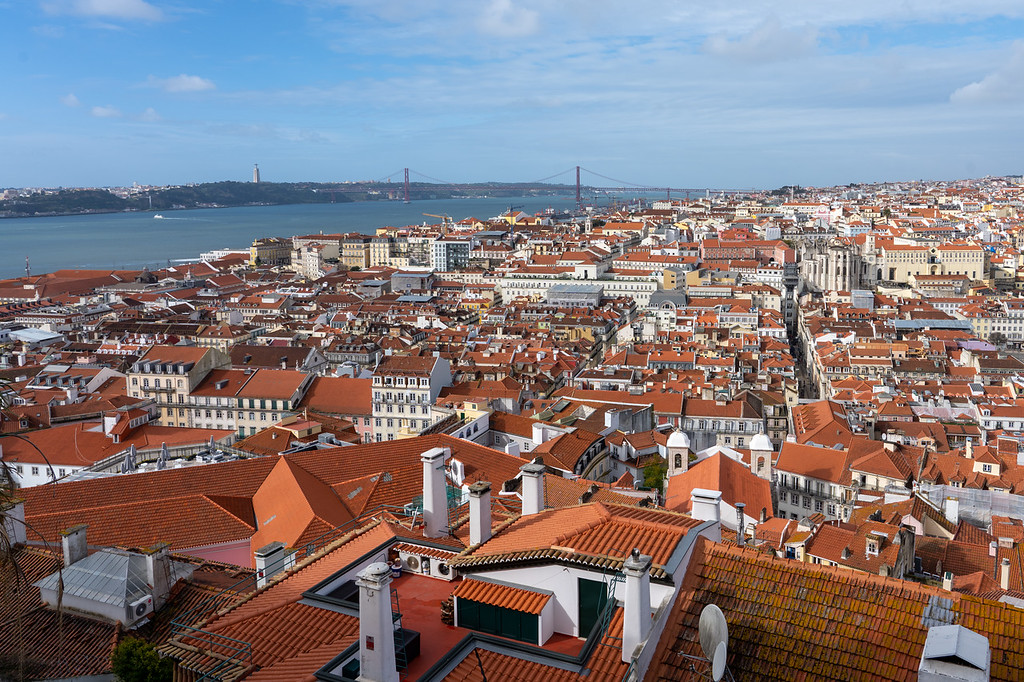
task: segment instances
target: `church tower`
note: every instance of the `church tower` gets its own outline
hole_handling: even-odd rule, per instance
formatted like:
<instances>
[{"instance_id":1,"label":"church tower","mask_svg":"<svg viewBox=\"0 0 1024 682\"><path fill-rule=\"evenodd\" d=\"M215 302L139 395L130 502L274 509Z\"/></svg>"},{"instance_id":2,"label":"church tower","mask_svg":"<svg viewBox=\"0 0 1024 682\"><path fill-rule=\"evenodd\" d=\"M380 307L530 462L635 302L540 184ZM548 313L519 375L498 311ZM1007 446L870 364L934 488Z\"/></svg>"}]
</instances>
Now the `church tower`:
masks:
<instances>
[{"instance_id":1,"label":"church tower","mask_svg":"<svg viewBox=\"0 0 1024 682\"><path fill-rule=\"evenodd\" d=\"M679 431L673 431L669 436L667 440L667 453L668 463L667 478L681 473L685 473L688 469L688 465L690 452L690 440L686 433Z\"/></svg>"},{"instance_id":2,"label":"church tower","mask_svg":"<svg viewBox=\"0 0 1024 682\"><path fill-rule=\"evenodd\" d=\"M771 482L772 478L773 456L773 446L769 438L764 432L763 429L751 439L750 448L750 469L752 473L759 477Z\"/></svg>"}]
</instances>

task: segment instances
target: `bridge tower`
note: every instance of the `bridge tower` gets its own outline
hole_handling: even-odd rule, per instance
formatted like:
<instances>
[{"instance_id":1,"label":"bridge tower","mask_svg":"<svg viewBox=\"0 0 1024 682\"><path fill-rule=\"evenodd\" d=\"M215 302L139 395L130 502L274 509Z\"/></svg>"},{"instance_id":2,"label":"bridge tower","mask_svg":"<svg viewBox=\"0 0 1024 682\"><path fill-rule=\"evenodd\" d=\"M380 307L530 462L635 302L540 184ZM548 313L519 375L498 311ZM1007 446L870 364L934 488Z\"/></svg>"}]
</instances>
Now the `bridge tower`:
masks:
<instances>
[{"instance_id":1,"label":"bridge tower","mask_svg":"<svg viewBox=\"0 0 1024 682\"><path fill-rule=\"evenodd\" d=\"M577 211L582 208L581 190L581 169L578 164L576 167L576 194L575 198Z\"/></svg>"},{"instance_id":2,"label":"bridge tower","mask_svg":"<svg viewBox=\"0 0 1024 682\"><path fill-rule=\"evenodd\" d=\"M405 167L404 172L404 203L410 203L409 186L409 169Z\"/></svg>"}]
</instances>

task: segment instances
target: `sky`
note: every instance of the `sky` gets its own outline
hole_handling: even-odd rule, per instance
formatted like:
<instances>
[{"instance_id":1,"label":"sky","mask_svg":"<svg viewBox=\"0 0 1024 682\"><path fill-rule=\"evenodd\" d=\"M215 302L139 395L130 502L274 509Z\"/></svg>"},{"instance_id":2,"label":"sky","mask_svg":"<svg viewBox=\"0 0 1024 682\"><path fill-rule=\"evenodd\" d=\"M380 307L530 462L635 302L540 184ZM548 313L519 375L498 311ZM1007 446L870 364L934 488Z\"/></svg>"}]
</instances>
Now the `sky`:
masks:
<instances>
[{"instance_id":1,"label":"sky","mask_svg":"<svg viewBox=\"0 0 1024 682\"><path fill-rule=\"evenodd\" d=\"M255 162L266 181L396 180L410 167L413 180L574 182L574 166L583 166L586 185L632 184L702 188L772 188L792 184L820 186L861 182L952 179L1024 173L1024 2L1017 0L751 0L729 3L705 0L214 0L0 0L0 187L110 186L249 180Z\"/></svg>"}]
</instances>

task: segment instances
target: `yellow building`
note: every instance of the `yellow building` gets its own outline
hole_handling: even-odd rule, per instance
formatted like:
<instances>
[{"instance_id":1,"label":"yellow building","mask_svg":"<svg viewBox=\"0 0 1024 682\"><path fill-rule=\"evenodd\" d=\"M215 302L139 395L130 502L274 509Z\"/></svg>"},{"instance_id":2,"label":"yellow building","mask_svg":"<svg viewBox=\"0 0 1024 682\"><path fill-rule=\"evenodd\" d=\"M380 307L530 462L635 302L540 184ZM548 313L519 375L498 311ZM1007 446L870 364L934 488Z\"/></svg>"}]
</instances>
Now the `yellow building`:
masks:
<instances>
[{"instance_id":1,"label":"yellow building","mask_svg":"<svg viewBox=\"0 0 1024 682\"><path fill-rule=\"evenodd\" d=\"M267 266L288 265L291 261L292 243L289 239L277 238L263 238L254 240L250 248L250 259L249 264L252 266L263 265Z\"/></svg>"}]
</instances>

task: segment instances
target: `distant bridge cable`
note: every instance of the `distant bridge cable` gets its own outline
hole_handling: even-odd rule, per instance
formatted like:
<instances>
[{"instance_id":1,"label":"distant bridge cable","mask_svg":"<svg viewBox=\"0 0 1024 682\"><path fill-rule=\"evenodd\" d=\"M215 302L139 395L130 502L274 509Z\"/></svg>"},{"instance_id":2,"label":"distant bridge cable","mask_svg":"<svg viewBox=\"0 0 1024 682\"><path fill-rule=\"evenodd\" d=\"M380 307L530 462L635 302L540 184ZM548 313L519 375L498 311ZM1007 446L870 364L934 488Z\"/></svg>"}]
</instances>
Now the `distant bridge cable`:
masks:
<instances>
[{"instance_id":1,"label":"distant bridge cable","mask_svg":"<svg viewBox=\"0 0 1024 682\"><path fill-rule=\"evenodd\" d=\"M452 186L456 187L460 185L460 183L443 180L432 177L418 171L417 171L411 169L408 171L412 174L413 173L432 182L444 185Z\"/></svg>"},{"instance_id":2,"label":"distant bridge cable","mask_svg":"<svg viewBox=\"0 0 1024 682\"><path fill-rule=\"evenodd\" d=\"M573 173L576 168L572 167L547 177L537 180L530 181L530 182L524 184L541 184L558 177Z\"/></svg>"},{"instance_id":3,"label":"distant bridge cable","mask_svg":"<svg viewBox=\"0 0 1024 682\"><path fill-rule=\"evenodd\" d=\"M399 169L392 173L387 174L383 176L374 182L381 183L386 183L397 184L391 182L391 178L396 176L401 178L405 169Z\"/></svg>"},{"instance_id":4,"label":"distant bridge cable","mask_svg":"<svg viewBox=\"0 0 1024 682\"><path fill-rule=\"evenodd\" d=\"M589 174L590 174L611 182L624 186L632 186L641 189L662 189L657 187L615 179L601 174L585 168L580 168Z\"/></svg>"}]
</instances>

